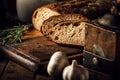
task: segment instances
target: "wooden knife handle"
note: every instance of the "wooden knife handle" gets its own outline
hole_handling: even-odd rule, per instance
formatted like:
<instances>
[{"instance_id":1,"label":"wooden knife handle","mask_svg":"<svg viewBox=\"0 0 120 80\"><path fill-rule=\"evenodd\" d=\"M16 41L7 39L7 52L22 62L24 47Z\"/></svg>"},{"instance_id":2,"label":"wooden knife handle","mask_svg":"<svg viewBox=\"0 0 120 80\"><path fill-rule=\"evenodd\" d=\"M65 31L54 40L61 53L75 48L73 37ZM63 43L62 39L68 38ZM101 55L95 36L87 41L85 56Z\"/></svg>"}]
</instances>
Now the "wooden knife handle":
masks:
<instances>
[{"instance_id":1,"label":"wooden knife handle","mask_svg":"<svg viewBox=\"0 0 120 80\"><path fill-rule=\"evenodd\" d=\"M13 61L26 68L30 70L30 71L37 72L40 67L41 61L40 63L40 59L37 58L32 55L23 53L23 52L18 50L15 48L8 45L3 45L5 46L0 46L0 52L1 52L7 57Z\"/></svg>"}]
</instances>

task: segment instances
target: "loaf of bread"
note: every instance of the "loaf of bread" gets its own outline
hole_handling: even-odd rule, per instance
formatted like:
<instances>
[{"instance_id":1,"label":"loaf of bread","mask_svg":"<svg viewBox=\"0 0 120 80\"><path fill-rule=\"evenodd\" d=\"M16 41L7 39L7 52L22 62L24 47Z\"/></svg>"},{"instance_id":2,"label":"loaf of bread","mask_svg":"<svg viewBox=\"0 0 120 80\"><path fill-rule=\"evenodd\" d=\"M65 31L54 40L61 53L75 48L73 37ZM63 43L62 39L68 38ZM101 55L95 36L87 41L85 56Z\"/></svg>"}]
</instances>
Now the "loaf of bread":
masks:
<instances>
[{"instance_id":1,"label":"loaf of bread","mask_svg":"<svg viewBox=\"0 0 120 80\"><path fill-rule=\"evenodd\" d=\"M43 22L47 19L52 16L64 14L82 14L90 19L96 19L100 17L109 12L110 12L110 9L112 5L112 0L101 0L103 1L99 0L74 0L72 1L67 1L59 2L43 6L44 7L41 7L34 11L32 18L32 22L34 27L38 30L40 30L41 27Z\"/></svg>"},{"instance_id":2,"label":"loaf of bread","mask_svg":"<svg viewBox=\"0 0 120 80\"><path fill-rule=\"evenodd\" d=\"M77 45L82 46L84 45L84 41L85 35L84 37L85 33L84 28L85 27L81 26L81 22L85 22L89 20L89 19L79 14L63 14L59 15L53 16L43 22L43 24L41 28L41 32L47 37L54 42L61 44L72 45Z\"/></svg>"},{"instance_id":3,"label":"loaf of bread","mask_svg":"<svg viewBox=\"0 0 120 80\"><path fill-rule=\"evenodd\" d=\"M64 14L71 13L76 13L74 12L79 10L77 10L77 8L81 7L85 5L87 5L85 4L89 1L83 1L77 2L79 1L62 1L64 2L60 2L48 5L41 7L34 11L32 18L32 22L34 27L38 30L40 30L41 27L43 22L45 21L43 20L45 20L52 16ZM79 12L76 12L77 13Z\"/></svg>"}]
</instances>

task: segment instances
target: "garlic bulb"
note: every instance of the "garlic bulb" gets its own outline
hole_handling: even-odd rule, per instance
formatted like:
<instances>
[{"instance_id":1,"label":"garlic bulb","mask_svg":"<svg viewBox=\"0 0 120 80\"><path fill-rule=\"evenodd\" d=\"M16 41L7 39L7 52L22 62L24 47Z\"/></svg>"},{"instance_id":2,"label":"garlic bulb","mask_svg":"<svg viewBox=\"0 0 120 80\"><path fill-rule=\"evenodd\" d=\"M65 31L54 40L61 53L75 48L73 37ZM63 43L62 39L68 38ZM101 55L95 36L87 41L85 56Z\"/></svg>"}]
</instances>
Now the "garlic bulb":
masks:
<instances>
[{"instance_id":1,"label":"garlic bulb","mask_svg":"<svg viewBox=\"0 0 120 80\"><path fill-rule=\"evenodd\" d=\"M69 63L67 57L63 52L59 51L58 51L54 53L51 57L47 67L47 71L49 75L54 77L57 78L55 77L60 77L61 76L62 78L62 72L65 67L69 65Z\"/></svg>"},{"instance_id":2,"label":"garlic bulb","mask_svg":"<svg viewBox=\"0 0 120 80\"><path fill-rule=\"evenodd\" d=\"M71 65L68 66L64 68L63 73L63 80L88 80L89 76L88 70L84 67L82 65L78 65L76 60L73 60Z\"/></svg>"}]
</instances>

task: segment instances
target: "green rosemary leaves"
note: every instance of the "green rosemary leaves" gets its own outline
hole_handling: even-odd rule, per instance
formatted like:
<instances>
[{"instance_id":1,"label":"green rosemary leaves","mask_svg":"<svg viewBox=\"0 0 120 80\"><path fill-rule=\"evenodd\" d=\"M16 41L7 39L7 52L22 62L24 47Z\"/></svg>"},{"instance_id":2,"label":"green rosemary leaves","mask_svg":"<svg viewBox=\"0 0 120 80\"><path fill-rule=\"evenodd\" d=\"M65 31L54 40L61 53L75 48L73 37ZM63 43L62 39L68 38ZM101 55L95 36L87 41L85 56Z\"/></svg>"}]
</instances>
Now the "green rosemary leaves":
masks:
<instances>
[{"instance_id":1,"label":"green rosemary leaves","mask_svg":"<svg viewBox=\"0 0 120 80\"><path fill-rule=\"evenodd\" d=\"M31 26L31 24L27 25L22 25L14 26L10 28L4 30L0 30L0 41L3 45L8 42L13 43L22 42L21 38L25 33Z\"/></svg>"}]
</instances>

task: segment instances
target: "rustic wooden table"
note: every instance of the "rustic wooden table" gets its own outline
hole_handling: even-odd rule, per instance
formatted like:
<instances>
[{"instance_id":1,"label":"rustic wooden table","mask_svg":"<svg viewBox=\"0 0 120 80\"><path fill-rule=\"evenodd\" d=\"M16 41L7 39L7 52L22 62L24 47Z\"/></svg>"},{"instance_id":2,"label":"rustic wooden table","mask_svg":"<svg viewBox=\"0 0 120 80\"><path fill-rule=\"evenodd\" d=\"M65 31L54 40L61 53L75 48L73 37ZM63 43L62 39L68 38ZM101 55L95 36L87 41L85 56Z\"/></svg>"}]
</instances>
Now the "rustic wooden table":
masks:
<instances>
[{"instance_id":1,"label":"rustic wooden table","mask_svg":"<svg viewBox=\"0 0 120 80\"><path fill-rule=\"evenodd\" d=\"M58 46L58 45L52 42L47 40L40 32L35 30L31 30L30 33L28 30L28 33L23 37L23 41L25 42L18 44L12 44L12 46L13 46L17 49L21 50L25 53L29 53L34 55L34 56L39 58L42 59L43 59L43 63L44 63L43 65L45 68L42 69L46 69L47 62L48 64L49 59L53 52L58 50L62 50L70 54L66 54L69 55L68 58L71 63L71 60L75 59L79 61L80 64L82 60L83 59L79 57L82 57L82 54L78 52L81 52L82 50L81 51L82 47L81 49L76 49ZM1 50L0 53L0 80L53 80L53 78L49 76L45 70L41 71L42 72L44 73L40 74L42 73L38 74L33 72L22 66L14 61L10 59L4 55L3 54L5 53L1 53ZM70 53L77 53L75 55Z\"/></svg>"},{"instance_id":2,"label":"rustic wooden table","mask_svg":"<svg viewBox=\"0 0 120 80\"><path fill-rule=\"evenodd\" d=\"M46 73L46 75L44 74L42 75L36 74L32 72L18 64L13 61L12 61L4 56L4 55L0 53L0 80L52 80L51 76L50 78ZM39 36L41 36L41 33L40 35L38 31L33 31L32 33L28 33L27 36L24 37L24 39L33 38Z\"/></svg>"},{"instance_id":3,"label":"rustic wooden table","mask_svg":"<svg viewBox=\"0 0 120 80\"><path fill-rule=\"evenodd\" d=\"M42 75L36 74L19 65L12 61L11 61L3 56L4 55L0 55L0 80L54 80L52 78L47 75L42 74L44 75Z\"/></svg>"}]
</instances>

